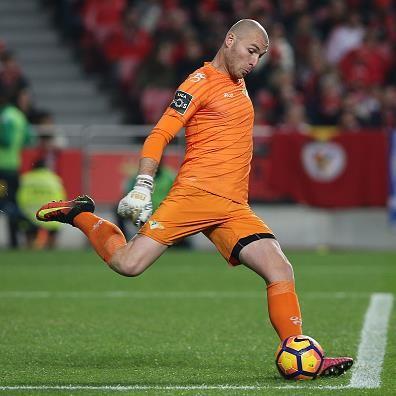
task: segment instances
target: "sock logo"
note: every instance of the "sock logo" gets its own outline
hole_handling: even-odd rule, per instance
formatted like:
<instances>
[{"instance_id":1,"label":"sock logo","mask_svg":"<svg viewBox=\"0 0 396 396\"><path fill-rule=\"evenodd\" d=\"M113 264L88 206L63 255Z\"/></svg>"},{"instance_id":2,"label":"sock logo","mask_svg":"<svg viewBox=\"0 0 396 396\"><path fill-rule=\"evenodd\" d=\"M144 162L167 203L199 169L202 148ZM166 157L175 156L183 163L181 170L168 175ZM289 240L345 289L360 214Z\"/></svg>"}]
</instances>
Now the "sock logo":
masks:
<instances>
[{"instance_id":1,"label":"sock logo","mask_svg":"<svg viewBox=\"0 0 396 396\"><path fill-rule=\"evenodd\" d=\"M102 225L104 221L103 221L101 218L98 222L93 225L93 230L95 230L100 227L101 223Z\"/></svg>"},{"instance_id":2,"label":"sock logo","mask_svg":"<svg viewBox=\"0 0 396 396\"><path fill-rule=\"evenodd\" d=\"M302 325L302 319L297 316L292 316L288 319L290 319L294 325Z\"/></svg>"}]
</instances>

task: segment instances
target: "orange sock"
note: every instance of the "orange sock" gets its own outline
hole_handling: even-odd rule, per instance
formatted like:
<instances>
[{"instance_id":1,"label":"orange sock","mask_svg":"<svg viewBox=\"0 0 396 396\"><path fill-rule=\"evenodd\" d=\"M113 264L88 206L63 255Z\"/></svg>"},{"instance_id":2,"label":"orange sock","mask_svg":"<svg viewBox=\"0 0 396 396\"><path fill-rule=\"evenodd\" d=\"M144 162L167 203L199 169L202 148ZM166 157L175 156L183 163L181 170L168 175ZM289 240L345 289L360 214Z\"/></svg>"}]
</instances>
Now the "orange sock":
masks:
<instances>
[{"instance_id":1,"label":"orange sock","mask_svg":"<svg viewBox=\"0 0 396 396\"><path fill-rule=\"evenodd\" d=\"M295 292L295 286L293 281L279 281L269 284L267 287L268 309L271 322L281 340L283 340L288 337L294 335L302 334L302 321L298 298Z\"/></svg>"},{"instance_id":2,"label":"orange sock","mask_svg":"<svg viewBox=\"0 0 396 396\"><path fill-rule=\"evenodd\" d=\"M75 217L73 221L74 226L80 229L88 238L91 244L97 253L107 264L117 249L126 245L126 240L122 232L116 225L89 212L82 212Z\"/></svg>"}]
</instances>

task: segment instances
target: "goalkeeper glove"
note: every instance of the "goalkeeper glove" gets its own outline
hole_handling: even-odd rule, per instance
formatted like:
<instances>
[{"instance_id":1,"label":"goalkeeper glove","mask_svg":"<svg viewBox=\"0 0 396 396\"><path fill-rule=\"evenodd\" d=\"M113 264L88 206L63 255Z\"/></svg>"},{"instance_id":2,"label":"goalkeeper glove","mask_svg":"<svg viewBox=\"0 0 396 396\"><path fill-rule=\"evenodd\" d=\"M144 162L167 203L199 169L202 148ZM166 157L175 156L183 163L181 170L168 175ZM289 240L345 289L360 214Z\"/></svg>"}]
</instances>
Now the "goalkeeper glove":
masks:
<instances>
[{"instance_id":1,"label":"goalkeeper glove","mask_svg":"<svg viewBox=\"0 0 396 396\"><path fill-rule=\"evenodd\" d=\"M117 213L123 217L131 217L134 224L138 226L146 222L151 215L153 210L152 205L151 196L153 189L153 177L148 175L137 175L136 182L134 187L119 203Z\"/></svg>"}]
</instances>

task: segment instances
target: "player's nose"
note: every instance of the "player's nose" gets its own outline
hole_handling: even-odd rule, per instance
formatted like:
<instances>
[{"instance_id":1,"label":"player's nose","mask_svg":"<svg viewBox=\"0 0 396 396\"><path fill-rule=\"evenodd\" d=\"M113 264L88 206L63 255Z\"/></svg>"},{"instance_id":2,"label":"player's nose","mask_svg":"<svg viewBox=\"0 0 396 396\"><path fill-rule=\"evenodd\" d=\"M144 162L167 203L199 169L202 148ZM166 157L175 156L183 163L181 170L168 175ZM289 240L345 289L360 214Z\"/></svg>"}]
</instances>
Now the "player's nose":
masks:
<instances>
[{"instance_id":1,"label":"player's nose","mask_svg":"<svg viewBox=\"0 0 396 396\"><path fill-rule=\"evenodd\" d=\"M250 69L252 69L257 65L259 58L255 56L253 57L251 57L249 63Z\"/></svg>"}]
</instances>

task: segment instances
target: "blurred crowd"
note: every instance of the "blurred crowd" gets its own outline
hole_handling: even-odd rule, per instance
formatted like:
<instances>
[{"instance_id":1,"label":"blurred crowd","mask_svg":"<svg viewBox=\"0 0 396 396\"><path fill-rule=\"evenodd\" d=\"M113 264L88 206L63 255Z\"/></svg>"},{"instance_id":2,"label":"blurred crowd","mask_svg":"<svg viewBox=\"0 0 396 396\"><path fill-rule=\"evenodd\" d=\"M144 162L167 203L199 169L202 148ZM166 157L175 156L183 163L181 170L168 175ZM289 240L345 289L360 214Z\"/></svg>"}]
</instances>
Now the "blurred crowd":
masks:
<instances>
[{"instance_id":1,"label":"blurred crowd","mask_svg":"<svg viewBox=\"0 0 396 396\"><path fill-rule=\"evenodd\" d=\"M7 97L7 101L13 104L21 110L31 124L40 125L47 125L52 122L52 115L48 110L39 108L36 105L32 94L31 85L17 59L17 57L14 53L12 48L9 48L6 42L0 38L0 84L2 85L4 93Z\"/></svg>"},{"instance_id":2,"label":"blurred crowd","mask_svg":"<svg viewBox=\"0 0 396 396\"><path fill-rule=\"evenodd\" d=\"M375 130L396 128L396 3L391 0L197 0L40 0L44 8L50 11L64 41L72 47L86 72L97 76L103 87L112 95L114 102L124 109L126 123L141 124L154 124L170 102L177 86L194 70L213 58L229 27L239 19L250 18L257 20L267 29L270 39L270 51L246 80L250 96L255 105L256 125L275 127L276 131L305 133L324 126L347 132L353 132L369 128ZM29 220L23 209L37 191L39 201L45 201L42 195L56 185L59 195L64 194L62 183L56 177L41 191L37 190L37 180L50 180L47 169L56 176L56 158L59 148L55 140L56 132L52 114L44 109L37 108L30 85L14 53L0 37L0 210L8 214L11 248L18 245L17 233L21 219ZM37 154L32 164L31 178L20 178L21 152L27 144L35 144ZM34 218L30 218L26 240L39 245L43 243ZM47 245L51 247L53 230L47 230Z\"/></svg>"},{"instance_id":3,"label":"blurred crowd","mask_svg":"<svg viewBox=\"0 0 396 396\"><path fill-rule=\"evenodd\" d=\"M267 29L270 39L270 52L247 80L248 89L256 110L256 124L277 126L281 130L307 130L308 125L326 125L349 131L365 128L393 127L396 123L396 79L395 74L396 20L396 4L390 0L322 0L318 1L300 0L205 0L199 1L171 0L63 0L56 2L42 1L53 8L56 23L62 30L65 38L75 45L87 72L99 73L114 92L126 111L128 123L155 123L169 102L176 86L190 73L212 58L220 45L228 28L240 18L251 18L257 20Z\"/></svg>"},{"instance_id":4,"label":"blurred crowd","mask_svg":"<svg viewBox=\"0 0 396 396\"><path fill-rule=\"evenodd\" d=\"M8 239L7 244L8 248L17 248L21 246L26 246L30 248L50 248L54 247L59 226L43 225L38 223L35 218L35 212L42 202L48 200L65 198L65 192L62 181L56 174L56 158L60 148L56 139L54 121L51 113L43 109L39 109L34 103L30 84L14 54L4 41L0 39L0 212L6 215ZM29 164L26 168L22 176L20 171L23 167L23 150L30 147L36 148Z\"/></svg>"}]
</instances>

